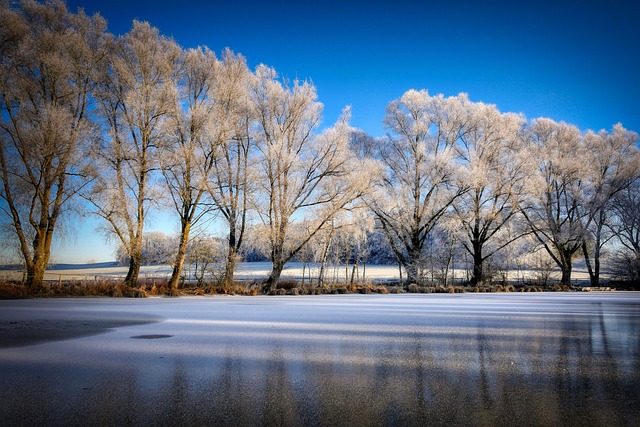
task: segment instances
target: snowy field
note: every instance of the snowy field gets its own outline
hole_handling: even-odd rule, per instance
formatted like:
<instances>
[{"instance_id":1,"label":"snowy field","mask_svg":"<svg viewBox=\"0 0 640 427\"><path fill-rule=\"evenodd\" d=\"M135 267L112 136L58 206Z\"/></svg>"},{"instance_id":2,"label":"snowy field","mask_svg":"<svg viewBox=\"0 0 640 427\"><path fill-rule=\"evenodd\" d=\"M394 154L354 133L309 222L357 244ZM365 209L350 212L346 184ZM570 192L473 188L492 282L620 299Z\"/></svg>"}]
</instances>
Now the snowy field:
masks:
<instances>
[{"instance_id":1,"label":"snowy field","mask_svg":"<svg viewBox=\"0 0 640 427\"><path fill-rule=\"evenodd\" d=\"M60 280L91 280L109 278L124 278L127 273L127 266L119 266L114 263L101 263L97 264L61 264L50 267L45 274L45 280L53 281ZM368 265L359 267L356 277L374 281L397 280L400 276L398 265ZM241 262L237 267L235 275L236 280L258 280L267 278L271 270L271 262ZM305 265L299 262L291 262L286 265L281 277L287 279L316 278L319 274L320 269L318 265ZM173 268L169 265L161 265L159 266L145 266L141 268L140 278L169 278ZM343 265L327 265L326 270L326 277L330 280L344 280L348 271L349 277L352 273L351 266L347 267ZM523 277L531 280L536 278L537 272L528 270L519 272L512 272L508 275L510 280L517 280ZM588 272L583 268L578 267L573 270L572 281L589 281ZM17 280L21 280L22 274L16 271L0 270L0 278ZM468 271L456 270L455 274L456 280L463 280L468 279ZM560 280L560 271L551 274L551 280ZM450 272L450 279L454 273Z\"/></svg>"},{"instance_id":2,"label":"snowy field","mask_svg":"<svg viewBox=\"0 0 640 427\"><path fill-rule=\"evenodd\" d=\"M45 280L58 280L61 276L63 280L89 280L97 278L124 278L127 273L127 266L119 266L114 263L84 264L72 264L54 265L48 269L45 275ZM266 279L271 271L272 264L268 262L243 262L238 264L235 274L236 279L243 280ZM365 268L361 267L358 271L359 277L364 276L371 280L384 280L395 279L399 277L398 265L372 265ZM319 276L320 267L316 265L305 265L299 262L293 262L286 265L281 277L285 279L298 279ZM141 266L140 278L169 278L173 268L169 265L161 265L157 266ZM344 279L346 270L344 265L337 266L331 265L327 267L327 277ZM17 278L21 275L16 271L0 270L0 277ZM352 273L351 266L347 272Z\"/></svg>"},{"instance_id":3,"label":"snowy field","mask_svg":"<svg viewBox=\"0 0 640 427\"><path fill-rule=\"evenodd\" d=\"M0 301L0 419L3 425L496 425L640 425L640 293L577 293L416 295L346 295L287 297L221 297L126 299L45 299Z\"/></svg>"}]
</instances>

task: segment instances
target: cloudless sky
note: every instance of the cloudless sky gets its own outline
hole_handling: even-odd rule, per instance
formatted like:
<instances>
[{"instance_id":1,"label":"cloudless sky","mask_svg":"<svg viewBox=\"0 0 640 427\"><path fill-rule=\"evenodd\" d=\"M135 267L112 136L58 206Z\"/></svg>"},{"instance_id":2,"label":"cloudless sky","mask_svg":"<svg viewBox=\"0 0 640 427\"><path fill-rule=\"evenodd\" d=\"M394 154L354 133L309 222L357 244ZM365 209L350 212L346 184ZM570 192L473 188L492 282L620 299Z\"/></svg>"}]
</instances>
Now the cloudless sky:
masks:
<instances>
[{"instance_id":1,"label":"cloudless sky","mask_svg":"<svg viewBox=\"0 0 640 427\"><path fill-rule=\"evenodd\" d=\"M611 0L553 1L406 1L259 1L231 0L222 1L68 0L68 8L74 12L79 5L89 14L98 12L107 19L109 30L116 35L126 33L135 19L149 22L184 47L207 46L218 54L226 47L245 56L251 69L261 63L274 67L281 76L311 80L316 85L319 99L324 105L324 126L333 123L345 105L352 105L352 125L378 137L385 134L382 122L387 104L409 89L425 89L448 96L466 92L472 100L495 104L504 112L520 112L530 119L543 116L577 125L580 129L608 129L619 121L628 129L640 131L640 2ZM89 259L112 260L112 251L103 245L92 221L85 221L86 231L79 231L76 240L68 243L53 256L59 262L83 262Z\"/></svg>"}]
</instances>

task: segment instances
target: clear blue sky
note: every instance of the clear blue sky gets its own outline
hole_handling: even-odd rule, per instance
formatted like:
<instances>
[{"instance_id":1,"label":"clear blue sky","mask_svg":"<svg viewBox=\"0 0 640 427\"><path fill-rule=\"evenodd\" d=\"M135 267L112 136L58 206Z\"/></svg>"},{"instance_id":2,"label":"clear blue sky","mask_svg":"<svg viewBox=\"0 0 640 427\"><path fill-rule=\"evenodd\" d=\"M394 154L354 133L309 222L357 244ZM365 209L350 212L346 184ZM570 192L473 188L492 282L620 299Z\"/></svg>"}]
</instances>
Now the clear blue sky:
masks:
<instances>
[{"instance_id":1,"label":"clear blue sky","mask_svg":"<svg viewBox=\"0 0 640 427\"><path fill-rule=\"evenodd\" d=\"M334 122L345 105L352 105L352 124L374 135L384 135L382 121L387 104L412 88L448 95L467 92L472 100L496 104L502 112L523 112L528 118L547 117L572 123L584 130L609 128L618 121L631 130L640 131L640 1L454 1L320 1L316 2L254 1L122 1L72 0L67 4L74 12L79 5L88 13L100 12L108 21L111 33L122 34L129 30L133 19L148 21L186 48L204 44L218 53L226 47L245 56L252 69L261 62L272 66L282 75L290 78L311 79L317 88L320 101L325 104L324 125ZM60 261L84 262L88 259L110 259L99 239L92 231L78 231L77 242L70 242L54 256Z\"/></svg>"},{"instance_id":2,"label":"clear blue sky","mask_svg":"<svg viewBox=\"0 0 640 427\"><path fill-rule=\"evenodd\" d=\"M502 111L522 112L529 118L544 116L573 123L584 129L610 128L613 123L621 122L628 128L640 131L640 21L640 2L611 0L541 1L362 1L217 1L76 0L67 2L71 10L81 5L89 13L99 12L108 20L110 30L117 34L129 31L133 19L146 20L185 47L205 45L217 52L227 47L245 56L252 67L262 63L275 67L280 74L292 78L311 79L317 87L320 100L325 104L325 123L332 123L345 105L352 105L354 125L376 135L384 134L382 120L387 103L411 88L449 95L467 91L472 100L497 104Z\"/></svg>"}]
</instances>

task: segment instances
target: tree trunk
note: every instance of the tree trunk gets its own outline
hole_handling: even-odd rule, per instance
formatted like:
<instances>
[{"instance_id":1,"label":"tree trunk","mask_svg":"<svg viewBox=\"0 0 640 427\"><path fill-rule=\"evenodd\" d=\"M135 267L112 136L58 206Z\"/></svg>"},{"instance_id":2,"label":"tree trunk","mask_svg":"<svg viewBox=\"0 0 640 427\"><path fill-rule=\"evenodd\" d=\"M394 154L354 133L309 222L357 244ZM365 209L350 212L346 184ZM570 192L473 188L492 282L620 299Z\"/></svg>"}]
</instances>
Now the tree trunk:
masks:
<instances>
[{"instance_id":1,"label":"tree trunk","mask_svg":"<svg viewBox=\"0 0 640 427\"><path fill-rule=\"evenodd\" d=\"M447 287L448 283L448 277L450 265L450 259L448 259L446 264L445 267L444 275L443 280L443 286L446 287Z\"/></svg>"},{"instance_id":2,"label":"tree trunk","mask_svg":"<svg viewBox=\"0 0 640 427\"><path fill-rule=\"evenodd\" d=\"M561 268L562 276L560 285L571 286L572 263L572 258L576 251L580 249L581 246L575 246L570 248L564 247L558 247L557 258L555 258L556 264Z\"/></svg>"},{"instance_id":3,"label":"tree trunk","mask_svg":"<svg viewBox=\"0 0 640 427\"><path fill-rule=\"evenodd\" d=\"M571 284L571 280L572 266L571 262L570 262L561 267L562 275L561 281L561 285L570 286Z\"/></svg>"},{"instance_id":4,"label":"tree trunk","mask_svg":"<svg viewBox=\"0 0 640 427\"><path fill-rule=\"evenodd\" d=\"M227 244L227 259L225 265L225 272L222 281L222 285L225 290L230 288L233 284L235 267L237 262L237 251L238 249L236 231L236 217L234 213L229 220L229 234Z\"/></svg>"},{"instance_id":5,"label":"tree trunk","mask_svg":"<svg viewBox=\"0 0 640 427\"><path fill-rule=\"evenodd\" d=\"M125 284L130 287L134 287L137 285L141 264L141 256L137 254L130 257L129 269L126 277L124 281Z\"/></svg>"},{"instance_id":6,"label":"tree trunk","mask_svg":"<svg viewBox=\"0 0 640 427\"><path fill-rule=\"evenodd\" d=\"M413 284L417 284L419 281L418 272L418 268L415 262L413 262L409 261L409 262L404 265L404 266L406 273L406 277L407 283L408 285Z\"/></svg>"},{"instance_id":7,"label":"tree trunk","mask_svg":"<svg viewBox=\"0 0 640 427\"><path fill-rule=\"evenodd\" d=\"M42 289L44 284L44 274L46 267L47 262L44 258L40 258L28 264L26 268L26 285L30 288L36 290Z\"/></svg>"},{"instance_id":8,"label":"tree trunk","mask_svg":"<svg viewBox=\"0 0 640 427\"><path fill-rule=\"evenodd\" d=\"M475 285L481 284L484 282L483 259L481 252L477 251L473 255L473 275L471 279L471 283Z\"/></svg>"},{"instance_id":9,"label":"tree trunk","mask_svg":"<svg viewBox=\"0 0 640 427\"><path fill-rule=\"evenodd\" d=\"M347 256L345 256L345 285L348 283L349 279L349 260Z\"/></svg>"},{"instance_id":10,"label":"tree trunk","mask_svg":"<svg viewBox=\"0 0 640 427\"><path fill-rule=\"evenodd\" d=\"M280 260L275 260L277 261L272 261L273 267L268 279L265 284L266 290L270 291L275 290L279 281L282 272L284 268L284 263Z\"/></svg>"},{"instance_id":11,"label":"tree trunk","mask_svg":"<svg viewBox=\"0 0 640 427\"><path fill-rule=\"evenodd\" d=\"M318 286L322 286L324 282L324 278L326 274L325 270L326 266L326 261L331 243L332 238L333 234L333 227L332 227L328 238L326 244L324 248L321 256L320 269L318 279Z\"/></svg>"},{"instance_id":12,"label":"tree trunk","mask_svg":"<svg viewBox=\"0 0 640 427\"><path fill-rule=\"evenodd\" d=\"M234 276L235 268L237 261L237 254L234 247L230 247L228 255L225 266L225 270L223 280L223 288L226 290L232 286L234 282Z\"/></svg>"},{"instance_id":13,"label":"tree trunk","mask_svg":"<svg viewBox=\"0 0 640 427\"><path fill-rule=\"evenodd\" d=\"M595 287L599 286L599 258L600 257L596 256L595 261L595 270L592 265L587 246L586 242L582 242L582 249L584 256L585 261L590 279L591 286Z\"/></svg>"},{"instance_id":14,"label":"tree trunk","mask_svg":"<svg viewBox=\"0 0 640 427\"><path fill-rule=\"evenodd\" d=\"M352 270L349 284L352 288L354 284L354 278L357 268L357 262L354 262L353 267L352 265Z\"/></svg>"},{"instance_id":15,"label":"tree trunk","mask_svg":"<svg viewBox=\"0 0 640 427\"><path fill-rule=\"evenodd\" d=\"M44 275L49 259L50 252L48 246L51 242L50 236L46 236L50 239L36 237L33 242L33 258L26 265L26 285L35 290L43 289L44 284ZM47 235L47 232L42 230L37 233L37 236Z\"/></svg>"},{"instance_id":16,"label":"tree trunk","mask_svg":"<svg viewBox=\"0 0 640 427\"><path fill-rule=\"evenodd\" d=\"M322 286L326 272L325 273L326 258L323 256L321 260L318 278L318 286Z\"/></svg>"},{"instance_id":17,"label":"tree trunk","mask_svg":"<svg viewBox=\"0 0 640 427\"><path fill-rule=\"evenodd\" d=\"M302 279L301 286L304 287L305 283L305 275L307 263L306 261L303 262Z\"/></svg>"},{"instance_id":18,"label":"tree trunk","mask_svg":"<svg viewBox=\"0 0 640 427\"><path fill-rule=\"evenodd\" d=\"M476 224L476 228L473 233L473 237L471 241L471 245L473 253L471 253L473 260L473 271L471 280L471 284L476 285L483 284L485 280L484 273L483 262L484 264L483 251L483 245L479 235L480 232Z\"/></svg>"},{"instance_id":19,"label":"tree trunk","mask_svg":"<svg viewBox=\"0 0 640 427\"><path fill-rule=\"evenodd\" d=\"M169 289L172 291L177 291L179 284L179 280L183 267L186 254L187 247L190 230L190 222L187 222L183 224L179 243L178 252L175 259L173 268L172 275L169 281Z\"/></svg>"}]
</instances>

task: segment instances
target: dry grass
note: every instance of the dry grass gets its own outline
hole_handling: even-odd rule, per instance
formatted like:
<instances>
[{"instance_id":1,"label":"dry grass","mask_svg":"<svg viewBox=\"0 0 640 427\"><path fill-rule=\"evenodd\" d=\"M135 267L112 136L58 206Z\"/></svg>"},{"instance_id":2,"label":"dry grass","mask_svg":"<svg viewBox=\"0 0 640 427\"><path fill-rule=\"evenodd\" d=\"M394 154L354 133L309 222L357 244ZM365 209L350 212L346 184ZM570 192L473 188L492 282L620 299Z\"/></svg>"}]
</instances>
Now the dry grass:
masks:
<instances>
[{"instance_id":1,"label":"dry grass","mask_svg":"<svg viewBox=\"0 0 640 427\"><path fill-rule=\"evenodd\" d=\"M36 296L31 293L29 289L21 285L14 282L6 281L0 281L0 299L21 299L28 298Z\"/></svg>"},{"instance_id":2,"label":"dry grass","mask_svg":"<svg viewBox=\"0 0 640 427\"><path fill-rule=\"evenodd\" d=\"M188 286L177 289L170 289L166 278L144 278L139 280L136 287L128 287L118 280L110 279L76 281L48 284L37 290L28 288L18 282L0 281L0 299L17 299L37 297L105 297L144 298L152 296L184 296L229 295L254 296L259 295L306 295L351 294L355 293L364 294L437 293L470 293L568 291L577 290L572 286L565 286L554 284L543 287L536 283L487 285L444 286L435 284L423 286L414 283L405 287L398 283L381 284L368 281L348 284L344 282L325 283L321 286L309 283L303 284L292 279L282 279L274 290L264 289L264 283L259 281L247 282L236 282L229 286L224 286L216 282L206 284L202 286Z\"/></svg>"},{"instance_id":3,"label":"dry grass","mask_svg":"<svg viewBox=\"0 0 640 427\"><path fill-rule=\"evenodd\" d=\"M43 297L147 297L148 295L145 285L135 288L131 288L116 280L92 280L90 281L72 281L52 284L46 283L39 289L31 289L26 287L21 284L13 282L0 282L0 299L20 298Z\"/></svg>"},{"instance_id":4,"label":"dry grass","mask_svg":"<svg viewBox=\"0 0 640 427\"><path fill-rule=\"evenodd\" d=\"M287 291L295 288L298 286L298 282L292 279L282 279L278 281L276 288L277 289L282 289L287 290Z\"/></svg>"},{"instance_id":5,"label":"dry grass","mask_svg":"<svg viewBox=\"0 0 640 427\"><path fill-rule=\"evenodd\" d=\"M212 284L207 284L203 286L191 286L179 289L178 290L179 295L190 296L215 295L230 295L253 296L258 295L260 288L260 284L253 282L244 283L242 282L236 282L229 286L222 285L216 282Z\"/></svg>"}]
</instances>

